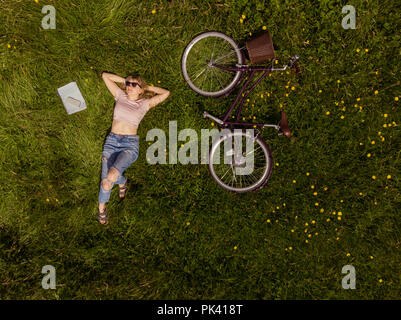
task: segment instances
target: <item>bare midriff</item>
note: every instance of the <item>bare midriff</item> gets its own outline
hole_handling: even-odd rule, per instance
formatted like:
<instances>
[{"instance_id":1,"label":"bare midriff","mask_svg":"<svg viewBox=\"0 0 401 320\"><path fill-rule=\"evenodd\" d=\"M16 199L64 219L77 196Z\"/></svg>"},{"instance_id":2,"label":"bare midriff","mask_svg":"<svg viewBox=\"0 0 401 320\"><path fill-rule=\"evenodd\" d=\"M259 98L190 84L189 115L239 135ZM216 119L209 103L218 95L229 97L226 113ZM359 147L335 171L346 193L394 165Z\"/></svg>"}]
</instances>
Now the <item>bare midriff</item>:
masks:
<instances>
[{"instance_id":1,"label":"bare midriff","mask_svg":"<svg viewBox=\"0 0 401 320\"><path fill-rule=\"evenodd\" d=\"M114 120L113 119L111 132L121 135L137 135L137 127L118 120Z\"/></svg>"}]
</instances>

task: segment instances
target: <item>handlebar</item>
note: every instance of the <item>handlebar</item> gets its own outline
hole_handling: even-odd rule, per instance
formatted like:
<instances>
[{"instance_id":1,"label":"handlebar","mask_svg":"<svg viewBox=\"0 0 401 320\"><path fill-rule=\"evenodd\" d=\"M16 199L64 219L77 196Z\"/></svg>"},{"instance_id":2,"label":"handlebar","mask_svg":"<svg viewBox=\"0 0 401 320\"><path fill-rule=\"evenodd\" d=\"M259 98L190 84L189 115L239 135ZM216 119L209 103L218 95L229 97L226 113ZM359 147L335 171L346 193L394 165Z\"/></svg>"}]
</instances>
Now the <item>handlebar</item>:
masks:
<instances>
[{"instance_id":1,"label":"handlebar","mask_svg":"<svg viewBox=\"0 0 401 320\"><path fill-rule=\"evenodd\" d=\"M295 68L297 74L301 74L302 73L301 68L300 68L298 63L299 57L299 55L294 55L296 56L291 57L289 64L290 69L291 68Z\"/></svg>"},{"instance_id":2,"label":"handlebar","mask_svg":"<svg viewBox=\"0 0 401 320\"><path fill-rule=\"evenodd\" d=\"M283 71L287 69L287 67L290 68L295 68L297 74L301 74L302 72L300 68L298 63L299 57L299 55L294 55L296 56L291 57L289 63L285 65L281 68L276 68L272 67L271 71ZM272 65L274 65L274 60L273 58Z\"/></svg>"}]
</instances>

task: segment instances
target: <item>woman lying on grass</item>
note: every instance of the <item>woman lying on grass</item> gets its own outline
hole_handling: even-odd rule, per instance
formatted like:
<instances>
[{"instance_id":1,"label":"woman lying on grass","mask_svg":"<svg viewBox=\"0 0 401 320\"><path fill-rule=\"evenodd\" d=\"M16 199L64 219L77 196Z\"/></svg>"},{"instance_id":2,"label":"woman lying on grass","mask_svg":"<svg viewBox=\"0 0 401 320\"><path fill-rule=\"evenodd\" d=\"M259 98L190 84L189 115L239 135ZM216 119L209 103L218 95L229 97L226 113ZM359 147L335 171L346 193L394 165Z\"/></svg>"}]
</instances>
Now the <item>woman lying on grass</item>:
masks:
<instances>
[{"instance_id":1,"label":"woman lying on grass","mask_svg":"<svg viewBox=\"0 0 401 320\"><path fill-rule=\"evenodd\" d=\"M147 86L144 80L139 76L129 76L125 78L109 73L103 72L102 77L107 87L116 100L111 131L107 137L103 148L102 157L102 170L99 196L98 219L101 224L106 224L108 220L106 204L109 200L112 188L115 184L119 184L119 196L121 199L125 197L128 185L127 178L123 176L123 172L134 162L136 161L139 155L139 138L137 131L140 122L148 110L162 102L169 96L170 92L165 89L157 87ZM123 89L122 89L114 82L123 83ZM150 99L146 93L155 94Z\"/></svg>"}]
</instances>

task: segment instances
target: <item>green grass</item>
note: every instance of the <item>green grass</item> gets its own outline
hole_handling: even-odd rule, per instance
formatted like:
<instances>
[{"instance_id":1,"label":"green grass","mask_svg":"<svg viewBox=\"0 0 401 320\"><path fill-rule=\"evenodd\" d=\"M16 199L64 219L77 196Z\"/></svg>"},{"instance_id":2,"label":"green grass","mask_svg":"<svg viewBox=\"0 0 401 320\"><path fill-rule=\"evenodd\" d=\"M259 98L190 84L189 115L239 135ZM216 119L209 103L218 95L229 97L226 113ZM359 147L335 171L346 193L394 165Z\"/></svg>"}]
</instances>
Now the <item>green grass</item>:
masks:
<instances>
[{"instance_id":1,"label":"green grass","mask_svg":"<svg viewBox=\"0 0 401 320\"><path fill-rule=\"evenodd\" d=\"M401 93L400 6L394 2L368 1L270 1L102 1L67 0L41 2L3 0L0 6L0 109L0 192L0 299L399 299L400 283L400 113ZM155 127L168 132L169 121L177 120L178 130L189 128L195 129L212 128L211 121L202 117L204 109L217 116L225 112L235 97L211 99L197 95L186 86L181 75L180 58L185 45L198 33L208 30L223 31L241 43L264 26L271 32L280 64L293 54L301 55L302 76L276 73L262 82L244 109L244 116L269 121L279 114L281 106L287 111L294 138L278 137L272 129L264 129L263 136L273 152L275 167L267 186L256 193L234 194L224 191L213 180L206 165L180 164L150 165L146 160L146 132ZM116 186L108 204L110 223L106 228L96 221L102 150L105 138L111 128L114 100L99 75L103 69L123 76L138 72L150 83L171 90L170 99L148 112L140 125L140 157L124 174L133 182L123 203L119 203ZM76 80L88 106L87 110L68 116L56 92L57 88ZM357 29L343 30L341 8L348 3L354 5L357 13ZM42 290L42 267L49 264L57 269L57 290ZM42 8L47 3L56 8L56 30L41 29ZM348 263L356 268L356 290L343 290L341 268ZM242 13L247 17L240 23Z\"/></svg>"}]
</instances>

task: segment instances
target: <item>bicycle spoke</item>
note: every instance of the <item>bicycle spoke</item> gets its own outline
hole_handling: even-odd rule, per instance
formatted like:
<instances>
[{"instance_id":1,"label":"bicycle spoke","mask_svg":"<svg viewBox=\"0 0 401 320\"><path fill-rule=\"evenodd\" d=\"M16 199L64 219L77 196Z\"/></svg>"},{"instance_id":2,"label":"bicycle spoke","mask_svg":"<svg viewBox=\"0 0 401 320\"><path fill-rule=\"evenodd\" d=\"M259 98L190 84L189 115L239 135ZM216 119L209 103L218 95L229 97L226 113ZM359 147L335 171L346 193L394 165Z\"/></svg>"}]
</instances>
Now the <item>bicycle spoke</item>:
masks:
<instances>
[{"instance_id":1,"label":"bicycle spoke","mask_svg":"<svg viewBox=\"0 0 401 320\"><path fill-rule=\"evenodd\" d=\"M206 69L205 67L197 76L196 78L191 81L195 81L201 74L203 74Z\"/></svg>"},{"instance_id":2,"label":"bicycle spoke","mask_svg":"<svg viewBox=\"0 0 401 320\"><path fill-rule=\"evenodd\" d=\"M218 75L218 72L215 72L214 68L211 69L214 74L216 75L216 79L217 79L221 86L221 88L224 88L224 86L221 82Z\"/></svg>"}]
</instances>

